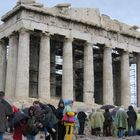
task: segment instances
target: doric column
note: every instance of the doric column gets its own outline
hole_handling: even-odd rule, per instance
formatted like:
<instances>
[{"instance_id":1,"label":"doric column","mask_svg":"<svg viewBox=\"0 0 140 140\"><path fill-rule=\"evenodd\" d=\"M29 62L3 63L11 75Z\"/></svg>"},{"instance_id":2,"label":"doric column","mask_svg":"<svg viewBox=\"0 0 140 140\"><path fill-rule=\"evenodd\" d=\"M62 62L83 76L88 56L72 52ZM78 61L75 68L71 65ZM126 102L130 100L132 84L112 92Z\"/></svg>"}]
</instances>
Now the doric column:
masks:
<instances>
[{"instance_id":1,"label":"doric column","mask_svg":"<svg viewBox=\"0 0 140 140\"><path fill-rule=\"evenodd\" d=\"M130 75L129 60L129 53L127 52L123 52L122 56L121 57L121 104L125 106L126 107L128 107L129 106L131 102L130 91Z\"/></svg>"},{"instance_id":2,"label":"doric column","mask_svg":"<svg viewBox=\"0 0 140 140\"><path fill-rule=\"evenodd\" d=\"M25 99L29 97L29 48L30 40L30 36L29 32L24 29L23 29L19 31L19 38L18 55L17 69L16 86L16 98L21 99Z\"/></svg>"},{"instance_id":3,"label":"doric column","mask_svg":"<svg viewBox=\"0 0 140 140\"><path fill-rule=\"evenodd\" d=\"M50 36L47 34L43 34L41 38L40 49L39 67L39 87L38 85L39 98L48 99L49 101L50 97Z\"/></svg>"},{"instance_id":4,"label":"doric column","mask_svg":"<svg viewBox=\"0 0 140 140\"><path fill-rule=\"evenodd\" d=\"M90 103L94 102L94 68L93 64L94 66L93 61L93 45L91 43L87 43L84 47L84 94L83 92L84 96L83 95L84 99L83 99L85 103Z\"/></svg>"},{"instance_id":5,"label":"doric column","mask_svg":"<svg viewBox=\"0 0 140 140\"><path fill-rule=\"evenodd\" d=\"M6 98L9 99L13 100L15 97L16 80L16 75L17 65L17 61L18 45L18 38L17 34L13 34L9 36L9 40L8 55L7 65L6 78L6 85L5 90L6 94Z\"/></svg>"},{"instance_id":6,"label":"doric column","mask_svg":"<svg viewBox=\"0 0 140 140\"><path fill-rule=\"evenodd\" d=\"M67 40L66 38L64 43L63 50L63 65L62 80L62 98L65 99L72 99L73 101L73 50L72 43L73 39L69 38Z\"/></svg>"},{"instance_id":7,"label":"doric column","mask_svg":"<svg viewBox=\"0 0 140 140\"><path fill-rule=\"evenodd\" d=\"M103 61L103 104L113 104L113 78L112 63L112 49L108 47L106 47L104 48Z\"/></svg>"},{"instance_id":8,"label":"doric column","mask_svg":"<svg viewBox=\"0 0 140 140\"><path fill-rule=\"evenodd\" d=\"M6 48L7 50L6 43L3 41L5 40L0 40L0 80L1 78L0 87L0 91L5 91L5 87L6 73L6 53L7 55L6 50L7 52Z\"/></svg>"},{"instance_id":9,"label":"doric column","mask_svg":"<svg viewBox=\"0 0 140 140\"><path fill-rule=\"evenodd\" d=\"M137 92L137 104L139 108L140 106L140 54L138 54L137 57L137 89L138 87Z\"/></svg>"}]
</instances>

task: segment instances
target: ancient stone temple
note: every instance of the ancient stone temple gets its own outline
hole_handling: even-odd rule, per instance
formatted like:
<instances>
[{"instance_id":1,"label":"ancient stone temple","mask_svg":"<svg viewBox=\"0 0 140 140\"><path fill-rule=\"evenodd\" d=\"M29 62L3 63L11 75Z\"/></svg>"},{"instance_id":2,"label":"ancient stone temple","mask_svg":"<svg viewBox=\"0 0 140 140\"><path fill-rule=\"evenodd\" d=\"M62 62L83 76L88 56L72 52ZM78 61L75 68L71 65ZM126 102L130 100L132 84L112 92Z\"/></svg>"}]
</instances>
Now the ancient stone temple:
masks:
<instances>
[{"instance_id":1,"label":"ancient stone temple","mask_svg":"<svg viewBox=\"0 0 140 140\"><path fill-rule=\"evenodd\" d=\"M4 90L7 98L13 100L33 98L37 98L50 99L54 97L57 97L65 99L72 99L76 101L81 101L87 103L108 104L112 104L128 106L130 103L130 65L135 63L137 66L137 92L138 106L140 106L140 32L138 32L136 26L128 26L127 24L114 20L110 19L110 17L105 15L101 15L98 9L82 8L72 8L70 4L59 4L51 8L47 8L33 0L20 0L14 8L3 16L1 19L3 23L0 27L0 90Z\"/></svg>"}]
</instances>

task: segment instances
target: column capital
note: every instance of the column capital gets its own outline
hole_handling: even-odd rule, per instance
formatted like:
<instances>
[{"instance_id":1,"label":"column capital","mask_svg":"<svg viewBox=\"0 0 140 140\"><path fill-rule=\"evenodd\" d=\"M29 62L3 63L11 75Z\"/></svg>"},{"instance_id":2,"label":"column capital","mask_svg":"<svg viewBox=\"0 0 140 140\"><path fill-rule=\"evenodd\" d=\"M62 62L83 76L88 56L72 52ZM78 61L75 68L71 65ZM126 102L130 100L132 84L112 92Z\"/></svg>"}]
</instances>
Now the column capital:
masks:
<instances>
[{"instance_id":1,"label":"column capital","mask_svg":"<svg viewBox=\"0 0 140 140\"><path fill-rule=\"evenodd\" d=\"M130 56L129 55L129 52L124 50L121 52L121 56L126 55Z\"/></svg>"},{"instance_id":2,"label":"column capital","mask_svg":"<svg viewBox=\"0 0 140 140\"><path fill-rule=\"evenodd\" d=\"M112 48L106 45L102 48L105 50L105 49L112 50Z\"/></svg>"},{"instance_id":3,"label":"column capital","mask_svg":"<svg viewBox=\"0 0 140 140\"><path fill-rule=\"evenodd\" d=\"M84 46L93 47L93 43L89 42L86 41L85 44L86 45Z\"/></svg>"},{"instance_id":4,"label":"column capital","mask_svg":"<svg viewBox=\"0 0 140 140\"><path fill-rule=\"evenodd\" d=\"M21 28L20 30L17 31L21 34L24 34L29 32L29 30L25 28Z\"/></svg>"},{"instance_id":5,"label":"column capital","mask_svg":"<svg viewBox=\"0 0 140 140\"><path fill-rule=\"evenodd\" d=\"M64 40L66 42L73 42L74 39L71 37L65 37Z\"/></svg>"},{"instance_id":6,"label":"column capital","mask_svg":"<svg viewBox=\"0 0 140 140\"><path fill-rule=\"evenodd\" d=\"M18 33L16 32L14 32L7 37L9 38L14 37L18 37Z\"/></svg>"},{"instance_id":7,"label":"column capital","mask_svg":"<svg viewBox=\"0 0 140 140\"><path fill-rule=\"evenodd\" d=\"M4 44L4 39L0 39L0 45L3 44Z\"/></svg>"},{"instance_id":8,"label":"column capital","mask_svg":"<svg viewBox=\"0 0 140 140\"><path fill-rule=\"evenodd\" d=\"M53 34L51 34L48 32L44 32L40 34L41 38L43 36L49 37Z\"/></svg>"}]
</instances>

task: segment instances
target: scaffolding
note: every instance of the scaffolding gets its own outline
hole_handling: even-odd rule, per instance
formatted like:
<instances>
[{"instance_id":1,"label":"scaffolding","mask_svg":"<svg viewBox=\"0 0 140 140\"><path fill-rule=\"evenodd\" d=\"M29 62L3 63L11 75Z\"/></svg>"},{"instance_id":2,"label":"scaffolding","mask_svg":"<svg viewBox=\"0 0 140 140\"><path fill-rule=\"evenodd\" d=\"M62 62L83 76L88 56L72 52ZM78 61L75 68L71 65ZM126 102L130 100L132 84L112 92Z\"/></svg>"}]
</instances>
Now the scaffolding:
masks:
<instances>
[{"instance_id":1,"label":"scaffolding","mask_svg":"<svg viewBox=\"0 0 140 140\"><path fill-rule=\"evenodd\" d=\"M131 99L131 103L133 106L137 106L137 65L135 64L131 64L130 67L130 85Z\"/></svg>"}]
</instances>

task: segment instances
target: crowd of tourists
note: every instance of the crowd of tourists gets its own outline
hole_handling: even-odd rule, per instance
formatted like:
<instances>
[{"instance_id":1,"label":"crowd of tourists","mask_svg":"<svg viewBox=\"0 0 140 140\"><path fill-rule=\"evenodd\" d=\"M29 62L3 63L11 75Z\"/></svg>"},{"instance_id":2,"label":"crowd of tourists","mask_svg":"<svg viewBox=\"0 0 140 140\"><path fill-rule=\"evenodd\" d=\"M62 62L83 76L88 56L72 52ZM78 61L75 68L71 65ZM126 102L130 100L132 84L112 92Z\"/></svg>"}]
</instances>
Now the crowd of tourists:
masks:
<instances>
[{"instance_id":1,"label":"crowd of tourists","mask_svg":"<svg viewBox=\"0 0 140 140\"><path fill-rule=\"evenodd\" d=\"M133 107L134 106L129 106L127 110L126 111L122 105L121 107L119 107L115 108L110 111L109 109L105 109L105 112L103 112L100 109L94 112L93 112L89 115L89 119L91 126L91 133L92 135L101 136L102 133L104 137L105 136L112 136L122 138L126 136L131 136L140 135L140 112L136 113Z\"/></svg>"},{"instance_id":2,"label":"crowd of tourists","mask_svg":"<svg viewBox=\"0 0 140 140\"><path fill-rule=\"evenodd\" d=\"M51 104L46 104L42 103L37 100L33 102L33 104L29 107L20 109L15 106L11 106L4 98L4 92L0 91L0 140L3 140L4 134L6 131L10 132L13 136L13 140L22 140L23 136L28 140L37 140L37 135L41 132L44 136L46 140L64 140L64 138L69 139L73 137L67 133L73 133L73 127L78 130L78 135L83 135L87 134L84 132L86 124L91 127L91 135L100 136L112 136L121 138L127 136L131 136L140 135L140 112L135 112L133 106L129 106L126 111L123 106L110 109L109 106L104 106L107 108L101 109L97 109L89 113L82 111L75 112L72 106L74 102L71 100L66 100L64 101L61 99L58 104L58 107L56 108Z\"/></svg>"}]
</instances>

